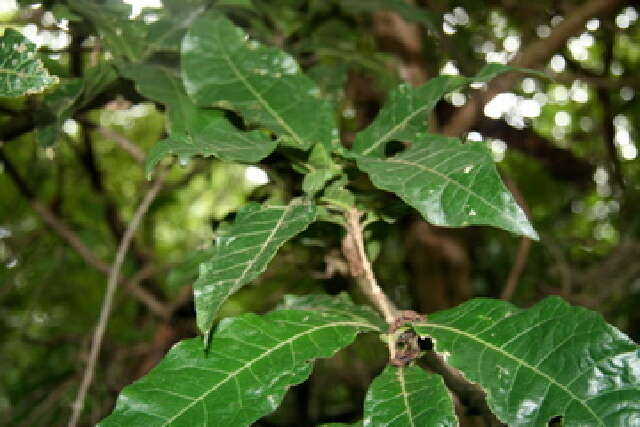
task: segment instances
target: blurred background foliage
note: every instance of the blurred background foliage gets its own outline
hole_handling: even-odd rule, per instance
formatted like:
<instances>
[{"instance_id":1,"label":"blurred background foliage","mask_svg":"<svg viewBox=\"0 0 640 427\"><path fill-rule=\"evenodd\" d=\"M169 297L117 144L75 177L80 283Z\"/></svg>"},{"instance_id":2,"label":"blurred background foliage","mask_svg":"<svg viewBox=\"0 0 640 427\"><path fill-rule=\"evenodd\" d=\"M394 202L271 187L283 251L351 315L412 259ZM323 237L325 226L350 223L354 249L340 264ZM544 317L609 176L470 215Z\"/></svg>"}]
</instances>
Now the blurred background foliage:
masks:
<instances>
[{"instance_id":1,"label":"blurred background foliage","mask_svg":"<svg viewBox=\"0 0 640 427\"><path fill-rule=\"evenodd\" d=\"M449 93L429 122L432 129L472 140L484 140L493 153L498 169L540 233L542 241L534 243L490 228L444 229L428 225L390 195L381 202L396 222L376 222L367 229L368 248L381 283L399 306L427 313L450 307L474 296L502 297L527 307L549 294L559 294L571 302L595 310L638 342L640 338L640 166L637 142L640 123L640 28L637 5L613 0L514 1L384 0L166 0L86 1L86 15L127 21L110 36L130 35L121 52L114 41L97 36L95 20L78 13L78 1L1 0L0 29L16 28L38 46L40 57L62 83L42 94L0 99L0 372L0 425L65 425L86 359L106 280L105 271L126 226L148 185L141 164L144 153L165 134L164 107L139 96L130 81L117 76L111 63L123 54L134 60L149 46L135 35L146 30L152 41L162 30L163 19L189 20L189 12L216 4L258 39L291 52L335 106L340 119L343 144L350 145L354 132L370 122L384 101L386 91L403 80L417 85L438 74L473 74L487 62L522 63L548 73L550 79L524 75L505 83ZM93 424L111 410L118 390L149 370L175 341L196 334L190 287L213 239L230 223L237 208L248 201L286 201L300 193L301 176L288 168L292 161L304 160L300 153L279 151L253 167L204 158L170 166L169 178L138 231L126 263L97 374L87 402L83 424ZM342 230L331 223L317 223L284 247L255 286L246 287L224 305L221 317L269 310L287 293L336 292L353 289L339 248ZM355 345L318 364L310 381L292 389L281 408L258 425L305 425L359 419L366 386L385 364L385 350L375 337L365 336ZM483 425L483 420L460 403L463 425ZM177 55L169 48L153 54L156 62L176 65ZM93 86L78 102L77 79L90 75ZM75 237L95 257L93 265L69 242ZM359 178L352 186L365 200L372 184ZM474 111L473 120L455 127L462 111Z\"/></svg>"}]
</instances>

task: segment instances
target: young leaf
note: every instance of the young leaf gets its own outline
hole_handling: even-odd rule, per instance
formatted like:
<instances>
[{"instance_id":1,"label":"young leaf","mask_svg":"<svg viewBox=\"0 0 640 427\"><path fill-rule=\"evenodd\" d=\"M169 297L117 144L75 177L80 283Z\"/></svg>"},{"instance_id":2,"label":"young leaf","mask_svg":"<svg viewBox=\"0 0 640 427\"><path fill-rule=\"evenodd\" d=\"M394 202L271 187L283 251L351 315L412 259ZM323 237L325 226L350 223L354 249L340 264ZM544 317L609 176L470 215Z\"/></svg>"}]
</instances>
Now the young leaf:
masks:
<instances>
[{"instance_id":1,"label":"young leaf","mask_svg":"<svg viewBox=\"0 0 640 427\"><path fill-rule=\"evenodd\" d=\"M350 344L359 332L380 331L377 324L366 320L371 310L351 304L347 310L319 312L299 310L281 310L262 316L247 314L223 321L212 338L211 349L208 354L203 353L200 339L185 340L173 347L160 364L144 377L122 391L113 413L98 425L105 427L110 426L202 426L209 425L246 426L276 409L290 386L303 382L311 373L313 359L330 357L340 349Z\"/></svg>"},{"instance_id":2,"label":"young leaf","mask_svg":"<svg viewBox=\"0 0 640 427\"><path fill-rule=\"evenodd\" d=\"M58 77L50 75L40 60L35 57L35 45L32 43L20 33L8 27L0 38L0 96L5 96L12 97L43 92L46 87L58 82Z\"/></svg>"},{"instance_id":3,"label":"young leaf","mask_svg":"<svg viewBox=\"0 0 640 427\"><path fill-rule=\"evenodd\" d=\"M418 134L411 147L396 156L386 159L355 155L359 168L369 174L374 185L381 189L394 192L407 203L419 211L426 220L435 225L455 227L476 224L490 225L538 240L537 234L528 221L524 213L501 182L488 149L483 143L475 142L463 144L457 139L431 134Z\"/></svg>"},{"instance_id":4,"label":"young leaf","mask_svg":"<svg viewBox=\"0 0 640 427\"><path fill-rule=\"evenodd\" d=\"M405 84L400 85L389 93L387 101L371 125L356 135L352 151L366 156L383 157L385 144L391 140L412 141L417 133L421 133L427 130L425 119L442 97L447 93L460 88L471 82L487 82L503 72L517 70L512 67L499 64L488 64L474 77L453 76L445 75L436 77L418 88Z\"/></svg>"},{"instance_id":5,"label":"young leaf","mask_svg":"<svg viewBox=\"0 0 640 427\"><path fill-rule=\"evenodd\" d=\"M312 196L323 188L327 182L340 173L341 167L332 160L330 154L322 144L316 144L311 151L307 165L310 170L304 177L302 186L305 193Z\"/></svg>"},{"instance_id":6,"label":"young leaf","mask_svg":"<svg viewBox=\"0 0 640 427\"><path fill-rule=\"evenodd\" d=\"M494 413L504 422L511 426L546 426L551 417L562 416L564 426L612 426L637 425L640 421L640 348L617 329L605 323L601 316L583 308L570 306L558 297L549 297L528 310L520 310L508 303L496 300L476 299L452 309L431 315L428 323L414 326L416 333L434 338L436 351L448 353L447 363L462 371L468 379L481 385L487 392L487 402Z\"/></svg>"},{"instance_id":7,"label":"young leaf","mask_svg":"<svg viewBox=\"0 0 640 427\"><path fill-rule=\"evenodd\" d=\"M387 366L385 370L373 381L367 393L364 404L364 426L457 426L458 422L455 413L452 399L441 377L437 375L428 373L416 366L400 367Z\"/></svg>"},{"instance_id":8,"label":"young leaf","mask_svg":"<svg viewBox=\"0 0 640 427\"><path fill-rule=\"evenodd\" d=\"M338 135L333 111L329 103L319 98L319 91L313 82L301 72L293 57L279 49L268 47L249 39L247 35L222 15L215 14L198 18L184 38L182 48L182 72L187 92L199 105L232 108L242 113L248 122L262 125L282 135L287 144L306 150L318 142L330 149L336 142Z\"/></svg>"},{"instance_id":9,"label":"young leaf","mask_svg":"<svg viewBox=\"0 0 640 427\"><path fill-rule=\"evenodd\" d=\"M230 161L257 162L270 154L276 148L276 142L272 140L268 134L258 131L243 132L234 127L224 116L221 111L200 108L196 106L186 94L182 84L169 68L144 64L130 64L121 67L121 74L134 80L138 91L147 97L166 104L168 108L170 137L155 144L149 152L145 162L146 175L149 176L157 163L168 154L174 154L184 159L196 156L215 156L221 159Z\"/></svg>"},{"instance_id":10,"label":"young leaf","mask_svg":"<svg viewBox=\"0 0 640 427\"><path fill-rule=\"evenodd\" d=\"M217 239L215 252L211 259L201 265L198 280L193 284L197 323L199 328L206 336L209 332L219 308L229 296L254 279L265 270L268 264L282 244L303 230L316 219L316 209L314 205L294 201L286 206L262 206L255 204L248 205L239 212L235 222L225 235Z\"/></svg>"}]
</instances>

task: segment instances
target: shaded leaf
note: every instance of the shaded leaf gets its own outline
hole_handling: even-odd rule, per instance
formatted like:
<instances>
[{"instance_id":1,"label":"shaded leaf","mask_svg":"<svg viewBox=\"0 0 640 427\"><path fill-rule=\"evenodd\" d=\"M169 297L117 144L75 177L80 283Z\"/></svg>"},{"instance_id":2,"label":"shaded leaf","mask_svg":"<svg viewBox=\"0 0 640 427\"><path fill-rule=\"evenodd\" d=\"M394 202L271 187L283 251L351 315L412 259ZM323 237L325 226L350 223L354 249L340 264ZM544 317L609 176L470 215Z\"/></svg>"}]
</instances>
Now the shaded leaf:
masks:
<instances>
[{"instance_id":1,"label":"shaded leaf","mask_svg":"<svg viewBox=\"0 0 640 427\"><path fill-rule=\"evenodd\" d=\"M32 43L20 33L8 27L0 38L0 96L5 96L12 97L43 92L46 87L58 82L58 77L50 75L40 60L35 57L36 46Z\"/></svg>"},{"instance_id":2,"label":"shaded leaf","mask_svg":"<svg viewBox=\"0 0 640 427\"><path fill-rule=\"evenodd\" d=\"M154 10L150 13L157 19L149 25L147 37L147 45L145 55L146 56L155 51L179 51L182 39L184 35L195 19L205 10L207 0L164 0L162 4L164 8Z\"/></svg>"},{"instance_id":3,"label":"shaded leaf","mask_svg":"<svg viewBox=\"0 0 640 427\"><path fill-rule=\"evenodd\" d=\"M409 21L422 23L424 25L436 34L440 34L440 25L441 19L433 13L426 9L401 0L343 0L341 2L344 8L351 11L352 13L373 12L380 10L388 10L396 13L405 19Z\"/></svg>"},{"instance_id":4,"label":"shaded leaf","mask_svg":"<svg viewBox=\"0 0 640 427\"><path fill-rule=\"evenodd\" d=\"M416 366L402 367L387 366L385 370L373 381L367 393L364 404L364 426L457 426L458 422L455 415L453 402L441 376L427 373L421 368Z\"/></svg>"},{"instance_id":5,"label":"shaded leaf","mask_svg":"<svg viewBox=\"0 0 640 427\"><path fill-rule=\"evenodd\" d=\"M342 168L334 162L326 148L321 144L316 144L310 153L307 165L309 171L304 177L302 186L304 192L312 196L323 188L327 182L339 174Z\"/></svg>"},{"instance_id":6,"label":"shaded leaf","mask_svg":"<svg viewBox=\"0 0 640 427\"><path fill-rule=\"evenodd\" d=\"M600 315L583 308L570 306L558 297L550 297L527 310L520 310L508 303L498 300L476 299L450 310L431 315L427 324L413 326L417 334L434 338L436 351L448 353L447 363L462 371L468 379L481 385L487 392L487 402L494 413L504 422L511 426L545 426L553 416L562 416L564 426L630 426L640 424L640 348L617 329L607 324Z\"/></svg>"},{"instance_id":7,"label":"shaded leaf","mask_svg":"<svg viewBox=\"0 0 640 427\"><path fill-rule=\"evenodd\" d=\"M303 149L307 149L319 142L330 149L337 143L338 134L333 111L329 103L319 98L319 90L311 80L301 72L293 57L279 49L265 46L248 38L244 31L234 25L222 15L209 15L196 20L184 39L182 47L182 72L187 92L200 105L207 106L211 105L238 110L248 122L262 125L281 135L282 142Z\"/></svg>"},{"instance_id":8,"label":"shaded leaf","mask_svg":"<svg viewBox=\"0 0 640 427\"><path fill-rule=\"evenodd\" d=\"M206 335L210 330L218 310L227 298L243 286L253 280L266 269L268 264L283 243L303 230L315 220L316 214L315 206L294 201L286 206L262 206L255 204L248 205L239 212L234 223L224 235L216 239L216 250L211 259L201 265L198 280L193 284L197 323L201 331Z\"/></svg>"},{"instance_id":9,"label":"shaded leaf","mask_svg":"<svg viewBox=\"0 0 640 427\"><path fill-rule=\"evenodd\" d=\"M141 21L129 19L131 12L131 6L119 0L108 0L104 1L90 0L68 0L67 3L73 11L82 16L93 24L111 52L115 57L123 57L132 62L138 62L142 60L147 44L146 36L147 26Z\"/></svg>"},{"instance_id":10,"label":"shaded leaf","mask_svg":"<svg viewBox=\"0 0 640 427\"><path fill-rule=\"evenodd\" d=\"M256 131L243 132L233 126L224 116L222 111L198 108L186 94L182 84L174 73L166 67L142 64L131 64L121 67L121 74L136 81L136 89L145 96L168 105L169 137L155 144L149 152L145 162L146 175L149 176L157 163L168 154L178 155L182 160L195 156L215 156L221 159L230 161L257 162L271 153L277 145L266 132Z\"/></svg>"},{"instance_id":11,"label":"shaded leaf","mask_svg":"<svg viewBox=\"0 0 640 427\"><path fill-rule=\"evenodd\" d=\"M353 147L353 151L362 155L383 157L386 143L392 140L413 141L416 134L427 130L426 119L439 100L447 93L460 88L471 82L487 82L503 72L517 70L512 67L500 64L488 64L476 76L470 78L459 76L441 75L430 80L422 86L414 87L407 84L402 84L390 92L384 106L378 114L372 124L356 135Z\"/></svg>"},{"instance_id":12,"label":"shaded leaf","mask_svg":"<svg viewBox=\"0 0 640 427\"><path fill-rule=\"evenodd\" d=\"M495 167L494 162L485 144L480 142L472 142L465 144L454 138L448 138L440 135L420 134L415 137L415 143L409 148L394 157L384 159L355 155L358 167L369 175L374 185L381 189L394 192L408 204L418 210L426 220L435 225L455 227L471 225L491 225L538 240L538 236L523 212L501 181Z\"/></svg>"},{"instance_id":13,"label":"shaded leaf","mask_svg":"<svg viewBox=\"0 0 640 427\"><path fill-rule=\"evenodd\" d=\"M162 362L143 378L124 389L118 399L114 412L101 422L99 426L196 426L213 425L246 426L277 408L288 388L307 379L313 369L312 360L322 357L329 357L352 342L358 333L379 330L377 325L366 320L370 310L351 304L346 312L326 311L280 310L261 316L247 314L223 321L212 338L211 349L207 356L203 353L200 339L185 340L173 347Z\"/></svg>"},{"instance_id":14,"label":"shaded leaf","mask_svg":"<svg viewBox=\"0 0 640 427\"><path fill-rule=\"evenodd\" d=\"M61 128L65 120L71 117L75 110L75 106L82 93L84 86L83 79L70 79L62 83L53 90L47 93L43 99L42 108L36 112L36 136L39 143L45 146L53 145L57 141L60 134Z\"/></svg>"}]
</instances>

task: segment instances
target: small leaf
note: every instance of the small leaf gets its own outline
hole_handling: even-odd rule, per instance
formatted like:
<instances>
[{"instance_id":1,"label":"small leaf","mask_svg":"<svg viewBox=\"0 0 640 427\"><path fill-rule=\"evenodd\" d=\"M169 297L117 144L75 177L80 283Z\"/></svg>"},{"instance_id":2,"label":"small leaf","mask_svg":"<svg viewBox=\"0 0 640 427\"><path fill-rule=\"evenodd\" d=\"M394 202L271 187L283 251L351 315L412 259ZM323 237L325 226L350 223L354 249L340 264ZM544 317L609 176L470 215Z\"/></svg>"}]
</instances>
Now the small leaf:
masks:
<instances>
[{"instance_id":1,"label":"small leaf","mask_svg":"<svg viewBox=\"0 0 640 427\"><path fill-rule=\"evenodd\" d=\"M193 284L197 323L201 331L206 335L210 330L219 308L227 298L243 286L256 278L263 272L282 244L303 230L315 220L316 214L315 206L294 201L286 206L261 206L254 204L249 205L239 212L233 226L222 236L217 239L215 253L210 260L200 265L199 279Z\"/></svg>"},{"instance_id":2,"label":"small leaf","mask_svg":"<svg viewBox=\"0 0 640 427\"><path fill-rule=\"evenodd\" d=\"M83 79L71 79L63 82L54 89L46 94L43 98L42 108L37 111L35 115L37 124L36 129L36 136L39 143L44 146L50 146L57 142L63 122L71 117L75 110L77 103L81 96L84 88L84 83Z\"/></svg>"},{"instance_id":3,"label":"small leaf","mask_svg":"<svg viewBox=\"0 0 640 427\"><path fill-rule=\"evenodd\" d=\"M640 348L617 329L605 323L599 314L580 307L573 307L556 297L549 297L528 310L520 310L508 303L496 300L480 299L473 300L450 310L430 315L428 323L412 326L417 333L434 338L436 351L447 353L447 363L463 372L468 379L481 385L487 392L487 403L499 419L511 426L546 426L551 417L562 416L564 426L630 426L640 424Z\"/></svg>"},{"instance_id":4,"label":"small leaf","mask_svg":"<svg viewBox=\"0 0 640 427\"><path fill-rule=\"evenodd\" d=\"M323 188L327 182L339 174L342 168L334 162L326 148L321 144L316 144L310 154L307 165L310 170L305 176L303 180L303 191L311 196L312 196Z\"/></svg>"},{"instance_id":5,"label":"small leaf","mask_svg":"<svg viewBox=\"0 0 640 427\"><path fill-rule=\"evenodd\" d=\"M437 375L428 373L416 366L404 367L400 368L391 366L387 366L385 370L373 381L366 395L364 406L364 426L458 426L458 421L455 415L453 401L441 377Z\"/></svg>"},{"instance_id":6,"label":"small leaf","mask_svg":"<svg viewBox=\"0 0 640 427\"><path fill-rule=\"evenodd\" d=\"M348 178L346 175L342 175L341 177L327 186L321 198L322 201L345 210L347 210L355 206L355 197L353 193L347 189L345 187L348 182Z\"/></svg>"},{"instance_id":7,"label":"small leaf","mask_svg":"<svg viewBox=\"0 0 640 427\"><path fill-rule=\"evenodd\" d=\"M283 136L283 142L305 150L320 142L329 149L336 145L338 137L334 114L329 103L319 98L319 90L311 80L301 72L293 57L281 50L265 46L248 38L244 31L234 25L224 16L215 14L202 17L196 20L184 39L182 47L182 72L187 92L199 105L231 108L240 112L249 123L262 125Z\"/></svg>"},{"instance_id":8,"label":"small leaf","mask_svg":"<svg viewBox=\"0 0 640 427\"><path fill-rule=\"evenodd\" d=\"M427 221L435 225L454 227L473 225L490 225L537 240L537 234L530 224L524 213L501 182L490 154L485 144L478 142L463 144L455 138L448 138L440 135L423 134L415 136L415 143L403 152L391 158L383 159L355 155L359 168L369 174L374 185L381 189L394 192L408 204L418 210Z\"/></svg>"},{"instance_id":9,"label":"small leaf","mask_svg":"<svg viewBox=\"0 0 640 427\"><path fill-rule=\"evenodd\" d=\"M36 46L32 43L20 33L8 27L0 38L0 96L12 97L38 93L42 92L47 87L58 82L58 77L50 75L40 60L35 57Z\"/></svg>"},{"instance_id":10,"label":"small leaf","mask_svg":"<svg viewBox=\"0 0 640 427\"><path fill-rule=\"evenodd\" d=\"M469 78L461 76L454 76L444 75L436 77L420 87L413 87L404 83L389 93L387 101L371 125L356 135L353 147L354 152L368 156L383 157L386 143L392 140L407 141L412 141L417 133L427 131L426 118L441 98L447 93L460 88L471 82L484 82L492 79L501 73L516 70L512 67L500 64L488 64L475 77Z\"/></svg>"},{"instance_id":11,"label":"small leaf","mask_svg":"<svg viewBox=\"0 0 640 427\"><path fill-rule=\"evenodd\" d=\"M433 32L440 35L440 27L441 19L433 13L425 8L416 6L403 0L341 0L342 5L353 13L370 12L374 12L380 10L389 10L395 12L403 18L409 21L422 23Z\"/></svg>"},{"instance_id":12,"label":"small leaf","mask_svg":"<svg viewBox=\"0 0 640 427\"><path fill-rule=\"evenodd\" d=\"M122 391L112 414L98 425L105 427L110 426L146 427L157 426L204 426L208 425L247 426L276 409L290 386L303 382L311 374L313 359L330 357L342 348L350 344L358 333L380 330L377 324L366 321L370 309L356 306L351 303L346 311L329 311L280 310L261 316L247 314L223 321L212 339L211 349L207 355L203 353L200 339L185 340L173 347L159 365L144 377Z\"/></svg>"}]
</instances>

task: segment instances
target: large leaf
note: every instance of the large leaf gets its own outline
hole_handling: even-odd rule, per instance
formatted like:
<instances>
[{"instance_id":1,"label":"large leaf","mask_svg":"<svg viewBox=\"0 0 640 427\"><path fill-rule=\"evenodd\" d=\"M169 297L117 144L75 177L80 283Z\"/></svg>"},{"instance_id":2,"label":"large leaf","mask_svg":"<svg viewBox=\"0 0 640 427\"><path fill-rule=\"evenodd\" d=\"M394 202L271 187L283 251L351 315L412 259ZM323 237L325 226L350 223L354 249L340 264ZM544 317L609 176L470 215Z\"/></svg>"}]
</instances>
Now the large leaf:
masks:
<instances>
[{"instance_id":1,"label":"large leaf","mask_svg":"<svg viewBox=\"0 0 640 427\"><path fill-rule=\"evenodd\" d=\"M200 339L190 339L177 344L156 368L140 380L124 389L118 399L114 412L100 423L101 426L230 426L246 426L277 408L288 388L305 380L311 373L313 359L331 356L340 349L350 344L359 332L380 331L371 309L350 304L348 310L316 312L300 310L281 310L262 316L246 314L223 322L212 338L211 349L207 356L202 350Z\"/></svg>"},{"instance_id":2,"label":"large leaf","mask_svg":"<svg viewBox=\"0 0 640 427\"><path fill-rule=\"evenodd\" d=\"M244 285L253 280L266 269L269 262L282 244L306 228L316 218L316 209L314 205L293 202L286 206L262 206L255 204L249 205L239 212L236 220L226 233L216 240L216 250L210 260L201 264L198 280L193 284L197 323L199 328L206 336L209 332L219 308L226 299Z\"/></svg>"},{"instance_id":3,"label":"large leaf","mask_svg":"<svg viewBox=\"0 0 640 427\"><path fill-rule=\"evenodd\" d=\"M499 64L488 64L474 77L441 75L432 79L420 87L413 87L407 84L402 84L390 92L383 108L378 114L372 124L356 135L352 150L362 155L383 157L385 144L391 140L412 141L417 133L421 133L427 130L426 119L439 100L447 93L460 88L471 82L487 82L503 72L518 70L511 67Z\"/></svg>"},{"instance_id":4,"label":"large leaf","mask_svg":"<svg viewBox=\"0 0 640 427\"><path fill-rule=\"evenodd\" d=\"M284 142L299 148L307 149L318 142L330 148L337 142L338 134L333 111L329 103L319 98L319 90L311 80L301 72L294 58L280 49L265 46L248 38L244 31L234 25L224 16L216 14L198 18L184 38L182 48L182 72L187 92L199 104L205 106L211 105L234 109L242 113L248 122L262 125L280 134Z\"/></svg>"},{"instance_id":5,"label":"large leaf","mask_svg":"<svg viewBox=\"0 0 640 427\"><path fill-rule=\"evenodd\" d=\"M149 13L157 20L149 25L147 37L147 44L145 56L154 51L179 51L182 39L187 30L198 15L199 16L205 9L207 0L164 0L162 9L154 9Z\"/></svg>"},{"instance_id":6,"label":"large leaf","mask_svg":"<svg viewBox=\"0 0 640 427\"><path fill-rule=\"evenodd\" d=\"M453 401L441 377L433 374L429 374L417 366L401 367L388 366L372 383L366 395L364 406L364 426L457 426L458 424L454 411Z\"/></svg>"},{"instance_id":7,"label":"large leaf","mask_svg":"<svg viewBox=\"0 0 640 427\"><path fill-rule=\"evenodd\" d=\"M503 301L481 299L473 300L453 309L431 315L427 324L414 326L416 333L434 338L436 352L447 352L447 363L463 372L468 379L481 385L487 392L487 402L494 413L504 422L511 426L546 426L551 417L562 416L564 426L625 426L640 425L640 348L617 329L605 323L600 315L583 308L570 306L559 298L551 296L528 310L520 310Z\"/></svg>"},{"instance_id":8,"label":"large leaf","mask_svg":"<svg viewBox=\"0 0 640 427\"><path fill-rule=\"evenodd\" d=\"M166 104L168 108L169 124L169 138L163 140L154 145L148 154L145 164L146 175L149 175L157 163L168 154L178 155L182 160L195 156L215 156L221 159L230 161L257 162L271 153L276 148L276 142L272 140L268 134L260 131L243 132L236 128L224 117L224 112L197 107L186 94L180 80L166 67L142 64L130 64L121 67L121 74L135 81L137 90L146 97Z\"/></svg>"},{"instance_id":9,"label":"large leaf","mask_svg":"<svg viewBox=\"0 0 640 427\"><path fill-rule=\"evenodd\" d=\"M386 159L356 155L358 167L368 173L374 185L379 188L394 192L407 203L419 211L426 220L435 225L456 227L476 224L491 225L538 240L537 234L530 224L521 208L517 204L500 180L491 156L485 144L478 142L463 144L457 139L431 134L419 134L414 137L414 144L402 153Z\"/></svg>"},{"instance_id":10,"label":"large leaf","mask_svg":"<svg viewBox=\"0 0 640 427\"><path fill-rule=\"evenodd\" d=\"M51 76L45 68L41 61L35 57L35 45L21 34L13 29L7 28L4 33L0 38L0 96L20 96L27 94L40 93L48 86L58 82L57 76Z\"/></svg>"}]
</instances>

